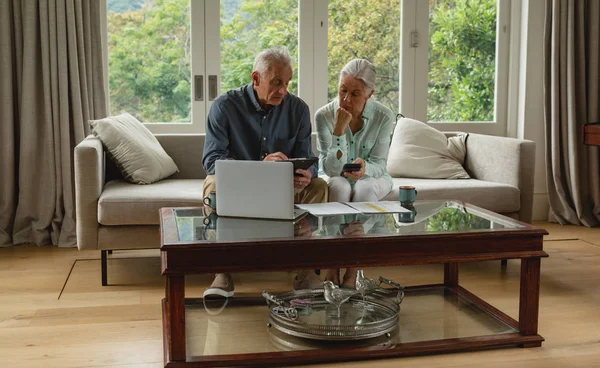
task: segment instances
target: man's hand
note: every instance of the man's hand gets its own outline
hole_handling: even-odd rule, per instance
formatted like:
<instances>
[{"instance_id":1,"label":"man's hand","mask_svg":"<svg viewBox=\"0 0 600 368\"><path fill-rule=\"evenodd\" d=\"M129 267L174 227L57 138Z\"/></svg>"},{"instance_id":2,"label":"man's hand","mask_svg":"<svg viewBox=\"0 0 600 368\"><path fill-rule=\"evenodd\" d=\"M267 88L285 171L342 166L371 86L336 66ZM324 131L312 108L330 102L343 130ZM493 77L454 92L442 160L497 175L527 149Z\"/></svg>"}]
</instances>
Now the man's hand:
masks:
<instances>
[{"instance_id":1,"label":"man's hand","mask_svg":"<svg viewBox=\"0 0 600 368\"><path fill-rule=\"evenodd\" d=\"M344 172L344 176L349 178L354 181L358 181L361 178L365 176L365 171L366 165L365 161L361 158L359 157L354 160L353 163L358 163L361 165L361 169L359 171L351 172Z\"/></svg>"},{"instance_id":2,"label":"man's hand","mask_svg":"<svg viewBox=\"0 0 600 368\"><path fill-rule=\"evenodd\" d=\"M351 113L341 107L339 107L336 112L334 118L334 123L333 134L337 136L343 135L347 127L351 121L352 117Z\"/></svg>"},{"instance_id":3,"label":"man's hand","mask_svg":"<svg viewBox=\"0 0 600 368\"><path fill-rule=\"evenodd\" d=\"M364 226L358 221L352 221L343 231L343 235L356 236L364 235L365 234L364 230Z\"/></svg>"},{"instance_id":4,"label":"man's hand","mask_svg":"<svg viewBox=\"0 0 600 368\"><path fill-rule=\"evenodd\" d=\"M301 169L297 169L295 170L294 183L294 187L295 193L297 193L303 190L310 182L312 178L312 175L310 171Z\"/></svg>"},{"instance_id":5,"label":"man's hand","mask_svg":"<svg viewBox=\"0 0 600 368\"><path fill-rule=\"evenodd\" d=\"M264 161L277 161L288 160L288 157L284 154L281 152L274 152L276 153L267 154L263 160Z\"/></svg>"}]
</instances>

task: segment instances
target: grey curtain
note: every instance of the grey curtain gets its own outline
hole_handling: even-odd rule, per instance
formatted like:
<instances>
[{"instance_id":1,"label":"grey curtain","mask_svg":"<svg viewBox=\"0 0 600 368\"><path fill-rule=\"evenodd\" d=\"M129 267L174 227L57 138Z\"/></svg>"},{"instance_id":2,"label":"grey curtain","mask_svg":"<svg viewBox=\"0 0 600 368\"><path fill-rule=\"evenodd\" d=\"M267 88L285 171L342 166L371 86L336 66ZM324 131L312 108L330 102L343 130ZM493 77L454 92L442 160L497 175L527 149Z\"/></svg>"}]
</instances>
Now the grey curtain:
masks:
<instances>
[{"instance_id":1,"label":"grey curtain","mask_svg":"<svg viewBox=\"0 0 600 368\"><path fill-rule=\"evenodd\" d=\"M106 4L104 0L1 0L0 6L0 245L26 243L72 246L76 245L73 164L74 146L88 134L88 120L106 116L107 104L106 66L105 62L106 44L102 30L106 28Z\"/></svg>"},{"instance_id":2,"label":"grey curtain","mask_svg":"<svg viewBox=\"0 0 600 368\"><path fill-rule=\"evenodd\" d=\"M600 224L600 158L599 147L583 145L583 124L600 121L600 0L549 0L547 4L545 30L545 74L544 78L547 181L550 205L549 220L591 227Z\"/></svg>"}]
</instances>

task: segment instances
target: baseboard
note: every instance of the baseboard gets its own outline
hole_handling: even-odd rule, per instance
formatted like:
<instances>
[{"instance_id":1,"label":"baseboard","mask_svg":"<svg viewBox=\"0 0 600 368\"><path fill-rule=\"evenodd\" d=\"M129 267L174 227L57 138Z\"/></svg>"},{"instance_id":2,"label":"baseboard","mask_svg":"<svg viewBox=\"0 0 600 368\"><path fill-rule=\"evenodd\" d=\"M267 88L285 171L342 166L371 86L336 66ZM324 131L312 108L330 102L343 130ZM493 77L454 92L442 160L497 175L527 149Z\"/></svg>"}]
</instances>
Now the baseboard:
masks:
<instances>
[{"instance_id":1,"label":"baseboard","mask_svg":"<svg viewBox=\"0 0 600 368\"><path fill-rule=\"evenodd\" d=\"M548 219L549 207L548 193L534 193L533 203L532 220L542 220L544 221Z\"/></svg>"}]
</instances>

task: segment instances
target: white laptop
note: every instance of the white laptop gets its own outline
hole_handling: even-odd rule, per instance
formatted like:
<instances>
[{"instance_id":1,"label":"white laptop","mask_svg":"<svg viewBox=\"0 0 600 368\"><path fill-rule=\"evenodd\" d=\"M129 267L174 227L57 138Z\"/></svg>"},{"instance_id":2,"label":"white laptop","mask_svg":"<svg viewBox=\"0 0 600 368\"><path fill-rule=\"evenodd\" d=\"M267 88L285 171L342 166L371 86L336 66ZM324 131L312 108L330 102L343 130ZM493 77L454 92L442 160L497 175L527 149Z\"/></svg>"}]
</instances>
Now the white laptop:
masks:
<instances>
[{"instance_id":1,"label":"white laptop","mask_svg":"<svg viewBox=\"0 0 600 368\"><path fill-rule=\"evenodd\" d=\"M297 220L308 212L294 208L294 171L292 162L272 162L241 160L218 160L215 167L216 181L217 215L224 216L284 220Z\"/></svg>"}]
</instances>

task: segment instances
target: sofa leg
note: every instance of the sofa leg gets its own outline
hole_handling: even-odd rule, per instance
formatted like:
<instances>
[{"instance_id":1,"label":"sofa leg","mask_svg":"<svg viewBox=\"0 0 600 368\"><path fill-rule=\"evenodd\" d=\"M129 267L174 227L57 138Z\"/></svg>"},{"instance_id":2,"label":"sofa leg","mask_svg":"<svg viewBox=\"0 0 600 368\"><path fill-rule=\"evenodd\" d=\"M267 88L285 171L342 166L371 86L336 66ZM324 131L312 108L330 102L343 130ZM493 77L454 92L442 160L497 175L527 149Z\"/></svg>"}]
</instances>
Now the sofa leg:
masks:
<instances>
[{"instance_id":1,"label":"sofa leg","mask_svg":"<svg viewBox=\"0 0 600 368\"><path fill-rule=\"evenodd\" d=\"M105 250L101 250L101 276L102 286L107 286L107 251Z\"/></svg>"},{"instance_id":2,"label":"sofa leg","mask_svg":"<svg viewBox=\"0 0 600 368\"><path fill-rule=\"evenodd\" d=\"M113 254L113 250L107 250L108 255L112 255Z\"/></svg>"},{"instance_id":3,"label":"sofa leg","mask_svg":"<svg viewBox=\"0 0 600 368\"><path fill-rule=\"evenodd\" d=\"M507 261L509 260L505 259L502 259L501 261L501 265L502 267L506 267L507 265Z\"/></svg>"}]
</instances>

